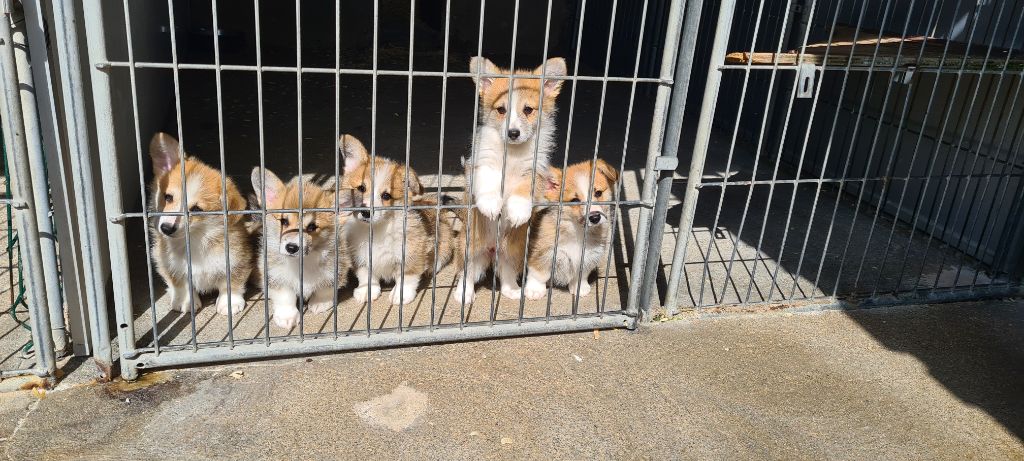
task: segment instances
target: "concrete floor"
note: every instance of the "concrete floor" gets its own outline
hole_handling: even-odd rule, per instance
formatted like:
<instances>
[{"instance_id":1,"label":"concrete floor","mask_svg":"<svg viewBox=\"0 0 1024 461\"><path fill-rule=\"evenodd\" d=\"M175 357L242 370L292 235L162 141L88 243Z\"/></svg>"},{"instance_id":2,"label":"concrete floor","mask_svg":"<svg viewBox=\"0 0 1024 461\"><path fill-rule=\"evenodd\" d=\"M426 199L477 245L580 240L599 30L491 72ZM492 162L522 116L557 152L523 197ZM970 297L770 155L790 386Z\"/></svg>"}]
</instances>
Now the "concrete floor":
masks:
<instances>
[{"instance_id":1,"label":"concrete floor","mask_svg":"<svg viewBox=\"0 0 1024 461\"><path fill-rule=\"evenodd\" d=\"M150 373L136 383L78 384L73 376L41 399L28 392L0 394L2 443L9 459L330 459L381 456L404 459L619 458L727 459L748 458L795 459L1019 459L1024 456L1024 339L1024 303L994 302L803 314L778 314L678 321L644 327L637 332L607 331L365 352Z\"/></svg>"}]
</instances>

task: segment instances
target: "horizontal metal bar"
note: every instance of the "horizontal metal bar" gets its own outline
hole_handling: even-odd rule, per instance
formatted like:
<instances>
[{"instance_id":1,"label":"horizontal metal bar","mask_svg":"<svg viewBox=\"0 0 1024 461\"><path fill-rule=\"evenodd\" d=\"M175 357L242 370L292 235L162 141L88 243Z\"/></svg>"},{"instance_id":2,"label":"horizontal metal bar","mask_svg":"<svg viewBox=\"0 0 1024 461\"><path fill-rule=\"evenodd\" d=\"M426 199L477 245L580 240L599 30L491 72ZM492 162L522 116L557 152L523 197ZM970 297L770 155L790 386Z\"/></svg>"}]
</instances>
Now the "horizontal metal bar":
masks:
<instances>
[{"instance_id":1,"label":"horizontal metal bar","mask_svg":"<svg viewBox=\"0 0 1024 461\"><path fill-rule=\"evenodd\" d=\"M463 205L411 205L407 207L399 206L373 206L372 210L382 211L387 210L432 210L439 209L443 210L450 209L454 210L476 208L475 205L465 204ZM173 216L184 216L186 212L131 212L122 214L110 219L116 222L128 218ZM650 208L654 206L650 201L636 200L627 201L593 201L592 205L615 205L621 207L641 207ZM309 207L311 208L302 208L302 212L334 212L357 211L371 211L371 207L359 207L319 208ZM262 215L265 210L228 210L227 215ZM188 216L223 216L225 211L202 211L200 212L188 212ZM300 209L295 208L265 209L266 214L277 213L299 213ZM538 202L533 203L535 208L552 207L558 206L559 202ZM584 206L583 203L562 202L565 208L580 206Z\"/></svg>"},{"instance_id":2,"label":"horizontal metal bar","mask_svg":"<svg viewBox=\"0 0 1024 461\"><path fill-rule=\"evenodd\" d=\"M927 68L917 67L911 68L904 66L870 67L846 66L831 66L814 65L815 69L819 71L829 71L887 73L899 73L906 72L911 70L916 73L964 74L970 75L993 74L997 75L1018 76L1024 75L1024 71L1006 72L994 69L965 69L961 70L956 68ZM749 70L766 71L770 70L783 71L799 71L800 67L796 65L780 64L773 65L769 64L760 65L726 64L718 66L718 70Z\"/></svg>"},{"instance_id":3,"label":"horizontal metal bar","mask_svg":"<svg viewBox=\"0 0 1024 461\"><path fill-rule=\"evenodd\" d=\"M0 206L5 205L11 206L16 209L21 209L27 207L27 203L25 201L12 198L0 198Z\"/></svg>"},{"instance_id":4,"label":"horizontal metal bar","mask_svg":"<svg viewBox=\"0 0 1024 461\"><path fill-rule=\"evenodd\" d=\"M891 181L892 182L914 180L937 179L987 178L985 177L998 178L1024 177L1023 173L1006 174L977 174L965 175L925 176L927 175L893 177L893 176L852 178L816 178L781 180L728 181L716 182L708 182L699 184L697 188L753 185L790 184L848 183L857 182Z\"/></svg>"},{"instance_id":5,"label":"horizontal metal bar","mask_svg":"<svg viewBox=\"0 0 1024 461\"><path fill-rule=\"evenodd\" d=\"M791 301L752 301L737 303L725 303L717 304L710 308L704 306L699 314L699 318L716 318L750 312L770 312L774 311L793 312L810 312L824 310L856 310L905 305L978 301L1020 295L1021 287L1001 285L979 286L972 289L967 287L959 288L955 291L934 292L931 288L901 292L895 295L885 295L867 296L870 292L866 291L859 295L844 295L840 298L830 295L812 296Z\"/></svg>"},{"instance_id":6,"label":"horizontal metal bar","mask_svg":"<svg viewBox=\"0 0 1024 461\"><path fill-rule=\"evenodd\" d=\"M635 319L624 314L608 313L601 316L571 318L552 320L544 318L521 322L499 323L461 328L456 324L444 328L424 329L410 329L400 332L393 330L367 335L356 335L335 339L330 332L324 337L307 336L304 341L282 341L266 344L262 342L246 343L236 339L234 349L223 347L202 348L191 350L172 351L162 346L160 354L144 353L131 360L135 367L142 369L259 358L304 355L322 353L454 342L481 339L618 328L635 328Z\"/></svg>"},{"instance_id":7,"label":"horizontal metal bar","mask_svg":"<svg viewBox=\"0 0 1024 461\"><path fill-rule=\"evenodd\" d=\"M7 370L0 370L0 379L6 379L14 377L30 375L41 377L46 377L50 374L44 369L31 368L29 369Z\"/></svg>"},{"instance_id":8,"label":"horizontal metal bar","mask_svg":"<svg viewBox=\"0 0 1024 461\"><path fill-rule=\"evenodd\" d=\"M156 69L201 70L238 71L245 71L319 74L361 75L370 76L376 75L409 77L410 76L451 78L451 77L464 78L483 77L525 79L541 79L541 75L531 74L498 74L461 72L421 71L372 69L334 68L279 66L267 66L183 63L178 64L154 62L137 62L109 61L95 64L98 68L119 67L128 67ZM544 80L579 81L595 81L653 83L671 86L673 81L659 78L586 76L546 76Z\"/></svg>"}]
</instances>

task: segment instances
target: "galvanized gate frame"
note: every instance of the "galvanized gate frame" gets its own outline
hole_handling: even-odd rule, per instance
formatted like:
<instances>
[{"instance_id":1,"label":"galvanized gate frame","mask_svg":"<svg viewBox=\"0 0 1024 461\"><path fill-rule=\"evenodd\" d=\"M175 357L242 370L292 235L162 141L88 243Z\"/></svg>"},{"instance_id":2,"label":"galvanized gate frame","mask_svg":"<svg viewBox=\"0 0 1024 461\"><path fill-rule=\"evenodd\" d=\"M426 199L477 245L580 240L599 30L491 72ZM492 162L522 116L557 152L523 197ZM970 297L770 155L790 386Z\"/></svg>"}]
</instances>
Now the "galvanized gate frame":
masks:
<instances>
[{"instance_id":1,"label":"galvanized gate frame","mask_svg":"<svg viewBox=\"0 0 1024 461\"><path fill-rule=\"evenodd\" d=\"M644 177L639 224L632 262L631 281L627 304L621 312L605 313L599 317L554 318L518 323L402 331L345 336L340 338L311 338L273 342L238 343L233 347L200 347L190 350L156 352L136 349L131 291L128 282L124 214L121 198L121 177L119 173L112 121L111 89L101 0L87 0L82 3L88 47L99 159L104 172L103 191L110 251L121 375L127 379L135 379L140 370L197 363L410 345L607 328L635 328L637 321L649 315L649 302L656 278L651 266L656 267L660 256L660 243L677 149L702 0L672 0L670 7ZM62 24L69 24L77 1L62 0L54 5L56 18L64 18ZM682 54L677 61L677 52L683 27L684 3L687 10ZM88 147L78 146L77 155L88 155ZM102 321L104 312L99 312L94 323ZM80 112L81 106L75 105L71 110ZM94 304L96 310L103 310L102 304ZM91 172L85 169L85 182ZM647 234L654 237L648 245ZM79 112L78 119L84 119L84 113ZM97 351L111 350L100 346ZM101 332L104 325L95 325Z\"/></svg>"},{"instance_id":2,"label":"galvanized gate frame","mask_svg":"<svg viewBox=\"0 0 1024 461\"><path fill-rule=\"evenodd\" d=\"M36 192L46 193L46 189L33 191L35 183L30 165L41 159L38 141L38 120L25 120L23 113L23 104L32 105L33 101L23 101L15 55L15 43L12 32L13 6L10 0L4 0L0 6L0 69L2 73L3 94L1 98L6 148L11 176L12 197L0 199L3 203L11 205L16 212L16 225L19 232L19 247L23 262L22 269L27 275L26 280L29 297L28 307L36 360L34 368L27 370L11 370L0 372L0 377L29 374L52 378L55 374L56 365L53 335L52 337L46 277L43 268L55 269L55 265L45 265L38 220L40 215L47 216L48 203L39 204Z\"/></svg>"}]
</instances>

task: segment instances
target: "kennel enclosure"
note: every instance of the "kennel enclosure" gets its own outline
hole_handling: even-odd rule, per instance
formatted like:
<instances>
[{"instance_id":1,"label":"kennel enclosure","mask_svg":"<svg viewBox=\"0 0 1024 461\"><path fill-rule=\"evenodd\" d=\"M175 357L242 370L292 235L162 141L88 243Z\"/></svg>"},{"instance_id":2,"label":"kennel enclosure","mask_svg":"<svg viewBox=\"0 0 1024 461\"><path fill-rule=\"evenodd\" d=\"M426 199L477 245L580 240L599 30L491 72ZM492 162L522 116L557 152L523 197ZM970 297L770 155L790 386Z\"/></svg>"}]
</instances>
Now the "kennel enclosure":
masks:
<instances>
[{"instance_id":1,"label":"kennel enclosure","mask_svg":"<svg viewBox=\"0 0 1024 461\"><path fill-rule=\"evenodd\" d=\"M734 311L866 306L1017 295L1024 249L1024 159L1020 158L1024 66L1021 1L997 2L862 0L610 0L483 2L448 0L349 2L276 2L65 0L51 3L25 1L33 91L4 91L8 115L17 95L40 103L37 117L5 117L4 133L22 133L31 141L8 149L15 189L3 201L12 206L20 244L43 243L22 251L33 335L67 325L76 353L92 355L107 378L115 361L129 380L145 369L209 362L606 328L632 328L652 317L691 313L699 317ZM549 75L485 75L468 68L469 57L486 55L503 67L532 69L549 57L564 57L570 68L555 106L537 109L558 112L552 166L602 158L622 172L610 205L611 236L590 296L574 296L555 286L542 301L503 299L493 274L486 275L471 306L452 299L456 268L437 270L407 306L353 298L351 282L339 282L328 314L303 313L295 330L274 329L263 280L249 290L245 310L220 317L209 299L198 298L184 315L170 312L164 284L152 266L150 223L164 214L193 219L265 219L268 210L158 212L148 207L152 173L145 147L155 131L174 133L188 155L201 159L250 193L249 172L257 165L286 177L314 173L336 178L342 170L335 143L341 133L355 134L377 156L403 162L418 173L428 194L460 196L474 178L462 178L462 157L473 157L480 106L474 76L548 80ZM440 214L470 207L471 203L389 207ZM44 252L46 230L37 228L52 211L57 238L54 256ZM52 347L42 338L42 359L32 373L53 375ZM5 90L9 79L29 65L4 61ZM359 208L339 207L268 211L338 213ZM566 207L534 198L534 207Z\"/></svg>"}]
</instances>

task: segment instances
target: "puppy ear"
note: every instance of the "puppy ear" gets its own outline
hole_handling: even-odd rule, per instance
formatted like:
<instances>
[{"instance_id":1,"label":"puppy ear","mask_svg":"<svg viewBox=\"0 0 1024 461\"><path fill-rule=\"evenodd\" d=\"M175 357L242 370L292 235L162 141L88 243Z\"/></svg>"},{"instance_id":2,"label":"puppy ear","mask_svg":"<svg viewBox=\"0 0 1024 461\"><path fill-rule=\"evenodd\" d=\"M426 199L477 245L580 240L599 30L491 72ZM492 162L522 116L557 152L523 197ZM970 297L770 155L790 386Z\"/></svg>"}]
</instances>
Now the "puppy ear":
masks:
<instances>
[{"instance_id":1,"label":"puppy ear","mask_svg":"<svg viewBox=\"0 0 1024 461\"><path fill-rule=\"evenodd\" d=\"M153 171L156 176L162 175L170 171L180 163L180 147L178 141L172 136L163 132L158 132L152 138L150 143L149 150L153 165Z\"/></svg>"},{"instance_id":2,"label":"puppy ear","mask_svg":"<svg viewBox=\"0 0 1024 461\"><path fill-rule=\"evenodd\" d=\"M617 169L612 166L608 163L601 159L597 159L596 164L596 169L597 173L602 174L606 177L609 182L613 184L617 183L619 175Z\"/></svg>"},{"instance_id":3,"label":"puppy ear","mask_svg":"<svg viewBox=\"0 0 1024 461\"><path fill-rule=\"evenodd\" d=\"M284 184L274 173L269 170L262 170L256 166L251 173L251 179L253 187L256 192L257 202L262 206L266 206L267 204L276 202L280 197L280 195L284 188ZM261 203L264 192L267 203ZM266 181L266 186L262 187L264 176Z\"/></svg>"},{"instance_id":4,"label":"puppy ear","mask_svg":"<svg viewBox=\"0 0 1024 461\"><path fill-rule=\"evenodd\" d=\"M339 137L339 152L342 156L344 167L344 173L350 173L360 166L366 164L369 159L369 154L365 147L359 139L351 135L346 134Z\"/></svg>"},{"instance_id":5,"label":"puppy ear","mask_svg":"<svg viewBox=\"0 0 1024 461\"><path fill-rule=\"evenodd\" d=\"M551 166L550 165L546 177L546 185L544 191L544 196L547 201L552 202L558 202L560 198L559 197L563 180L563 175L561 169Z\"/></svg>"},{"instance_id":6,"label":"puppy ear","mask_svg":"<svg viewBox=\"0 0 1024 461\"><path fill-rule=\"evenodd\" d=\"M538 67L534 70L534 75L541 75L546 74L544 85L545 96L554 97L558 95L564 81L557 78L567 76L567 68L566 61L560 57L548 59L545 64Z\"/></svg>"},{"instance_id":7,"label":"puppy ear","mask_svg":"<svg viewBox=\"0 0 1024 461\"><path fill-rule=\"evenodd\" d=\"M413 169L409 168L408 171L407 183L408 188L406 193L404 195L407 201L412 201L420 199L423 193L423 187L417 174ZM395 168L396 174L396 183L391 190L402 190L406 185L406 179L403 178L406 172L406 168L403 166L396 166Z\"/></svg>"},{"instance_id":8,"label":"puppy ear","mask_svg":"<svg viewBox=\"0 0 1024 461\"><path fill-rule=\"evenodd\" d=\"M481 94L485 92L490 88L494 81L494 77L478 76L475 74L501 74L501 70L488 59L481 56L476 56L470 59L469 71L474 74L474 80L478 87Z\"/></svg>"}]
</instances>

